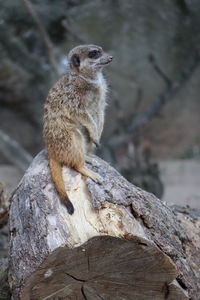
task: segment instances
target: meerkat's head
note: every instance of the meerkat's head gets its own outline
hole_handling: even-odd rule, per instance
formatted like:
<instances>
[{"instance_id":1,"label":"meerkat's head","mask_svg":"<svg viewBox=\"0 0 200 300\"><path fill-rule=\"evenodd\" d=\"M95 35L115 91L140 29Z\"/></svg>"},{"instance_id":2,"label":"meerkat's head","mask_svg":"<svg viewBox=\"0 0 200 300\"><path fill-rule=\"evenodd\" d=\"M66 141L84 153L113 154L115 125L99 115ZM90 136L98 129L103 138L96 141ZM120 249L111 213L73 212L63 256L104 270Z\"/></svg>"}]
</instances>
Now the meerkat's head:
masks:
<instances>
[{"instance_id":1,"label":"meerkat's head","mask_svg":"<svg viewBox=\"0 0 200 300\"><path fill-rule=\"evenodd\" d=\"M94 45L82 45L74 48L69 52L68 59L71 71L88 77L93 78L97 75L98 72L102 70L102 68L109 64L112 60L114 58L110 55L104 52L102 48L98 46Z\"/></svg>"}]
</instances>

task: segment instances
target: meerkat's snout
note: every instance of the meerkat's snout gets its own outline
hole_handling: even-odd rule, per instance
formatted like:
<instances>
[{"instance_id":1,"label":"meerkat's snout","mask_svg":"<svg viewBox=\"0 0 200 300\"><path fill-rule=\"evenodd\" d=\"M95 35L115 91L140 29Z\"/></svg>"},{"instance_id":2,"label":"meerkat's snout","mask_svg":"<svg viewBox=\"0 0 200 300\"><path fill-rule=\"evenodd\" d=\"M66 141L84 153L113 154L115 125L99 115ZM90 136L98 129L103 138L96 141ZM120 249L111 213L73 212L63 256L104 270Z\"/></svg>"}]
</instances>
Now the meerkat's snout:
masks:
<instances>
[{"instance_id":1,"label":"meerkat's snout","mask_svg":"<svg viewBox=\"0 0 200 300\"><path fill-rule=\"evenodd\" d=\"M102 67L108 64L113 60L113 56L110 55L106 53L102 53L104 54L101 56L96 64L98 66Z\"/></svg>"}]
</instances>

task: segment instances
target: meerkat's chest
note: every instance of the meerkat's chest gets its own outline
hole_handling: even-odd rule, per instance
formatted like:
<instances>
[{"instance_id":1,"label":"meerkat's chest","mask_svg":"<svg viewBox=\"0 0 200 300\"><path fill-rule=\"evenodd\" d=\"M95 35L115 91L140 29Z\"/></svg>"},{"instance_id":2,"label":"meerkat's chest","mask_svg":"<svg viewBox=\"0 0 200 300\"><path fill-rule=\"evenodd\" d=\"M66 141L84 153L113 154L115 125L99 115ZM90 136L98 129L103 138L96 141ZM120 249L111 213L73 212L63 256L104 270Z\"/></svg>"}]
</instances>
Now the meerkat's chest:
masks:
<instances>
[{"instance_id":1,"label":"meerkat's chest","mask_svg":"<svg viewBox=\"0 0 200 300\"><path fill-rule=\"evenodd\" d=\"M99 110L104 111L104 110L106 103L106 99L107 85L105 80L102 74L100 73L96 81L90 90L88 90L87 97L87 105L88 110L90 110L94 113L99 113Z\"/></svg>"}]
</instances>

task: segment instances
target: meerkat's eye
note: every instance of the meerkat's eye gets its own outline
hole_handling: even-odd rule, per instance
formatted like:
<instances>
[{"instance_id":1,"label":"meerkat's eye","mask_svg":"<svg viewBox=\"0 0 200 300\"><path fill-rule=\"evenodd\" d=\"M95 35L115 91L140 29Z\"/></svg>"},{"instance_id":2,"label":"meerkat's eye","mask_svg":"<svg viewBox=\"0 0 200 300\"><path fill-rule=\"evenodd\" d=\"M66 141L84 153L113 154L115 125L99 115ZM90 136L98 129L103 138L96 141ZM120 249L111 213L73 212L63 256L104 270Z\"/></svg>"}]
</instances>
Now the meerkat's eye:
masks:
<instances>
[{"instance_id":1,"label":"meerkat's eye","mask_svg":"<svg viewBox=\"0 0 200 300\"><path fill-rule=\"evenodd\" d=\"M101 51L99 50L93 50L89 52L88 57L91 58L96 59L100 57L101 55Z\"/></svg>"}]
</instances>

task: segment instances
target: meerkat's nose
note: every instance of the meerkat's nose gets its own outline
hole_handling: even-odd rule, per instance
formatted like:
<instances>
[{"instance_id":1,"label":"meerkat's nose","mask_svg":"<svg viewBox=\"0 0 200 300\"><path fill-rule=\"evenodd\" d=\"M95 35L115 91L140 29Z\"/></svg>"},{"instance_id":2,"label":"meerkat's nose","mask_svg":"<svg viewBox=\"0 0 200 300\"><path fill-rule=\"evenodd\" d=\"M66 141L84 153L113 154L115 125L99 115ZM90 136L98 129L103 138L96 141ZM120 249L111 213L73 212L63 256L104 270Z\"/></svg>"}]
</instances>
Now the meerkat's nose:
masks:
<instances>
[{"instance_id":1,"label":"meerkat's nose","mask_svg":"<svg viewBox=\"0 0 200 300\"><path fill-rule=\"evenodd\" d=\"M112 61L113 57L114 56L109 56L109 60Z\"/></svg>"}]
</instances>

